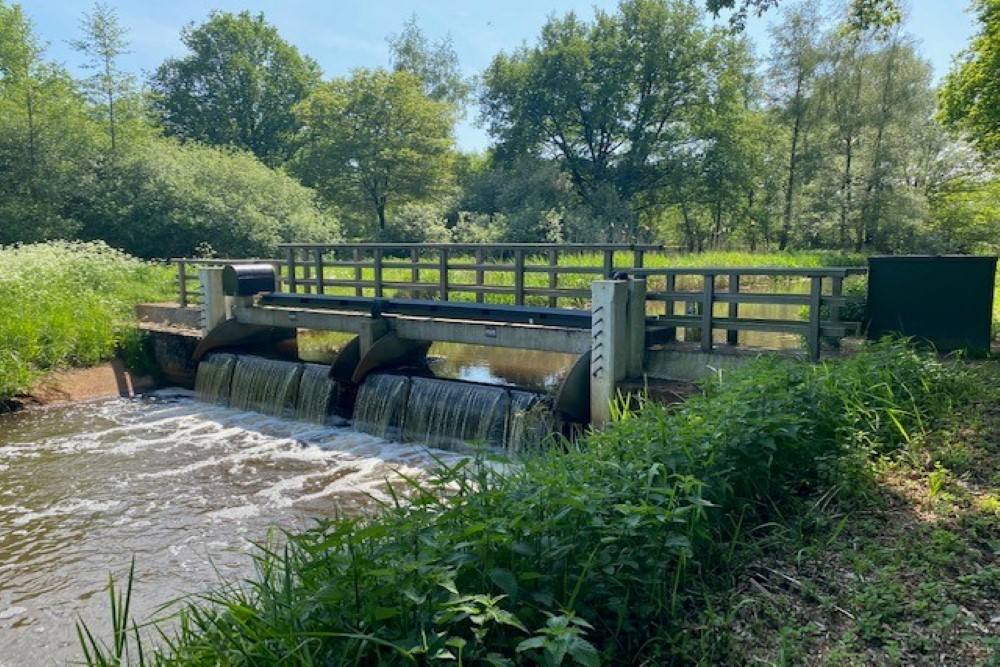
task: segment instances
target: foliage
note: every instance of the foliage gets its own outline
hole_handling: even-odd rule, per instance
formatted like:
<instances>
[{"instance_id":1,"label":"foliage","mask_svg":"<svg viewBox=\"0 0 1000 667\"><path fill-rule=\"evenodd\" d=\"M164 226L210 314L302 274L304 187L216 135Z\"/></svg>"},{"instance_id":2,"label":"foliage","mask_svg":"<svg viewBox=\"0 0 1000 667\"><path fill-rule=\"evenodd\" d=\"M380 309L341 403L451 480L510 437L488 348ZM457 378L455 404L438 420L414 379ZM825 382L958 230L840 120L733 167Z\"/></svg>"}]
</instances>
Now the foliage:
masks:
<instances>
[{"instance_id":1,"label":"foliage","mask_svg":"<svg viewBox=\"0 0 1000 667\"><path fill-rule=\"evenodd\" d=\"M339 239L339 227L329 214L318 207L313 193L282 173L267 168L249 153L192 144L180 144L170 139L153 139L137 146L96 176L86 197L80 201L78 215L87 236L98 238L143 258L193 256L201 246L210 246L217 255L240 257L268 257L276 252L278 242L324 242Z\"/></svg>"},{"instance_id":2,"label":"foliage","mask_svg":"<svg viewBox=\"0 0 1000 667\"><path fill-rule=\"evenodd\" d=\"M418 26L415 15L405 23L402 32L392 35L387 39L391 53L391 65L393 70L410 72L423 83L425 95L436 101L445 101L457 107L462 105L470 93L471 86L460 74L457 55L454 50L450 36L443 39L431 46Z\"/></svg>"},{"instance_id":3,"label":"foliage","mask_svg":"<svg viewBox=\"0 0 1000 667\"><path fill-rule=\"evenodd\" d=\"M89 164L96 141L96 128L88 116L82 100L75 92L73 81L63 69L42 59L43 49L19 5L7 6L0 1L0 149L0 176L4 184L0 191L0 244L32 241L72 236L79 226L68 209L68 204Z\"/></svg>"},{"instance_id":4,"label":"foliage","mask_svg":"<svg viewBox=\"0 0 1000 667\"><path fill-rule=\"evenodd\" d=\"M446 192L451 181L454 110L450 104L433 100L424 95L422 83L411 73L402 71L356 70L349 79L338 79L322 84L316 92L296 108L296 115L306 128L305 142L293 165L294 170L306 184L316 188L327 200L347 209L355 209L377 224L352 231L358 235L376 236L384 232L390 215L405 203L433 200Z\"/></svg>"},{"instance_id":5,"label":"foliage","mask_svg":"<svg viewBox=\"0 0 1000 667\"><path fill-rule=\"evenodd\" d=\"M26 391L39 372L67 365L90 365L112 356L118 343L127 333L132 305L142 302L167 299L173 288L174 272L165 267L141 262L101 243L53 243L0 247L0 284L4 297L0 305L0 398Z\"/></svg>"},{"instance_id":6,"label":"foliage","mask_svg":"<svg viewBox=\"0 0 1000 667\"><path fill-rule=\"evenodd\" d=\"M980 31L973 39L967 50L963 52L952 71L945 77L940 93L940 119L948 127L965 135L984 153L995 157L1000 151L1000 103L995 85L996 73L1000 68L1000 3L996 0L976 0L972 4L980 24Z\"/></svg>"},{"instance_id":7,"label":"foliage","mask_svg":"<svg viewBox=\"0 0 1000 667\"><path fill-rule=\"evenodd\" d=\"M902 19L902 11L897 0L850 0L847 4L847 25L854 30L885 30L900 23ZM747 16L751 12L758 16L779 4L780 0L706 0L706 7L717 16L724 9L735 10L730 18L731 24L739 29L744 29Z\"/></svg>"},{"instance_id":8,"label":"foliage","mask_svg":"<svg viewBox=\"0 0 1000 667\"><path fill-rule=\"evenodd\" d=\"M536 46L497 56L484 75L483 109L491 131L505 154L555 155L579 196L596 216L605 220L604 239L636 239L640 199L652 196L666 184L685 145L693 139L691 125L704 112L722 64L721 34L704 30L694 4L680 0L626 0L614 15L598 11L592 24L585 23L572 14L548 20Z\"/></svg>"},{"instance_id":9,"label":"foliage","mask_svg":"<svg viewBox=\"0 0 1000 667\"><path fill-rule=\"evenodd\" d=\"M191 53L183 58L169 59L158 68L151 81L153 110L167 134L214 145L234 147L250 151L270 166L281 164L293 154L300 125L291 110L295 103L306 98L317 86L320 76L318 65L282 39L275 28L265 21L263 14L252 16L246 10L237 15L216 11L211 13L207 22L199 26L190 25L182 31L181 39Z\"/></svg>"},{"instance_id":10,"label":"foliage","mask_svg":"<svg viewBox=\"0 0 1000 667\"><path fill-rule=\"evenodd\" d=\"M106 4L97 1L91 14L85 15L81 22L84 37L71 43L72 47L89 58L85 68L96 70L95 74L83 82L83 86L91 102L102 111L103 120L107 123L110 151L117 152L123 117L134 122L140 107L133 77L120 69L118 60L121 55L128 53L127 31L121 24L115 11Z\"/></svg>"},{"instance_id":11,"label":"foliage","mask_svg":"<svg viewBox=\"0 0 1000 667\"><path fill-rule=\"evenodd\" d=\"M702 609L704 591L726 583L737 571L742 545L753 530L765 531L782 512L794 512L799 498L856 470L850 463L902 447L972 394L974 383L968 374L911 351L900 343L887 341L844 361L817 365L770 358L723 376L676 411L646 404L638 414L620 413L620 420L605 431L528 456L517 466L467 462L444 468L430 482L411 481L411 497L387 505L379 517L330 520L303 534L289 536L286 547L267 546L258 558L258 576L246 587L233 585L191 603L181 612L176 634L166 636L166 654L154 657L158 664L216 664L221 655L242 661L299 664L689 664L700 659L715 662L685 624L692 611Z\"/></svg>"}]
</instances>

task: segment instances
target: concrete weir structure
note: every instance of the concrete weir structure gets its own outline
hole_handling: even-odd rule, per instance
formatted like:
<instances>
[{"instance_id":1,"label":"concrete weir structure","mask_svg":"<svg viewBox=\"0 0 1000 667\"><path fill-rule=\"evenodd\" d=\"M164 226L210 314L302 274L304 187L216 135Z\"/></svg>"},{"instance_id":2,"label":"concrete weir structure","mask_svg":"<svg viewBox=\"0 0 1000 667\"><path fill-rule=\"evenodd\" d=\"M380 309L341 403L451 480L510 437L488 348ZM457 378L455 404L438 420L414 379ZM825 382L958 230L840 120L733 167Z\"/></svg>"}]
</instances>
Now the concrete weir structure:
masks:
<instances>
[{"instance_id":1,"label":"concrete weir structure","mask_svg":"<svg viewBox=\"0 0 1000 667\"><path fill-rule=\"evenodd\" d=\"M338 331L355 335L331 365L330 375L341 383L359 385L369 373L423 356L433 341L570 353L578 359L556 393L555 409L565 421L600 425L611 418L611 406L623 384L636 388L648 380L690 380L733 366L763 351L744 344L760 340L759 333L789 337L794 348L783 352L818 360L822 348L835 351L842 337L857 333L859 324L841 316L860 299L843 294L844 280L866 272L862 267L795 269L760 268L671 268L670 249L652 245L454 244L285 244L283 258L256 260L174 260L179 269L179 315L189 319L197 309L200 340L191 354L191 364L213 349L293 339L299 329ZM658 253L667 257L648 267L650 257Z\"/></svg>"}]
</instances>

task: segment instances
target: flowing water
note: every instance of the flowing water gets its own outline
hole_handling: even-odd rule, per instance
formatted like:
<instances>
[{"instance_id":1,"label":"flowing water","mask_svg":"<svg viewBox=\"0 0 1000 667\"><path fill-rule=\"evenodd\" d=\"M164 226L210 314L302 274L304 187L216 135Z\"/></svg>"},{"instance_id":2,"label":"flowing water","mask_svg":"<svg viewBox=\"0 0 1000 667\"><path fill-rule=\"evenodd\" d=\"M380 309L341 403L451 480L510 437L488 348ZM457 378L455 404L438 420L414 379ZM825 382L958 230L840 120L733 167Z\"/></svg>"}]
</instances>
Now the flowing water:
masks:
<instances>
[{"instance_id":1,"label":"flowing water","mask_svg":"<svg viewBox=\"0 0 1000 667\"><path fill-rule=\"evenodd\" d=\"M73 623L81 617L103 637L109 637L107 586L109 573L121 581L135 555L134 611L140 620L172 598L209 589L223 577L235 580L250 573L252 543L265 540L270 526L304 527L311 517L364 511L385 494L385 481L397 470L413 476L434 466L432 456L454 462L457 454L395 443L348 429L287 420L196 401L191 392L169 391L139 400L111 400L0 416L0 667L58 666L80 658ZM230 392L225 376L262 375L265 363L217 355L218 374L199 383L199 392L225 403ZM306 403L290 398L292 378L272 382L286 409L314 416L329 397L316 394ZM317 368L306 365L291 371L301 387L319 383ZM237 389L232 402L250 406L260 400L252 390Z\"/></svg>"}]
</instances>

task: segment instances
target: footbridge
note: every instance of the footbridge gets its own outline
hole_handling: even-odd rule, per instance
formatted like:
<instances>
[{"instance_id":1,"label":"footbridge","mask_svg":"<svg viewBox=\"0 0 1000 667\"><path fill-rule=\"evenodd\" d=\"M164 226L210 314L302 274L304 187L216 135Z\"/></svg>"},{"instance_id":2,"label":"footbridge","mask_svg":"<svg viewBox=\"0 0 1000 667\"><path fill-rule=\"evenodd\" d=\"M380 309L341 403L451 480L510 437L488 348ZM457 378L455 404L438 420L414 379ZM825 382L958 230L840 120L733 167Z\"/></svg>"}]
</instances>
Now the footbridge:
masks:
<instances>
[{"instance_id":1,"label":"footbridge","mask_svg":"<svg viewBox=\"0 0 1000 667\"><path fill-rule=\"evenodd\" d=\"M444 244L285 244L280 258L245 260L177 260L180 311L195 312L204 335L194 354L196 359L215 348L289 338L299 329L328 330L356 334L332 365L331 374L340 381L359 383L368 372L424 354L434 341L572 353L579 358L557 394L557 409L570 419L599 423L609 419L609 403L625 378L657 377L689 380L692 369L719 368L732 364L739 350L758 352L762 335L793 337L793 352L814 359L859 329L849 312L862 299L845 294L845 281L866 271L863 267L796 269L749 267L685 267L675 250L658 245Z\"/></svg>"}]
</instances>

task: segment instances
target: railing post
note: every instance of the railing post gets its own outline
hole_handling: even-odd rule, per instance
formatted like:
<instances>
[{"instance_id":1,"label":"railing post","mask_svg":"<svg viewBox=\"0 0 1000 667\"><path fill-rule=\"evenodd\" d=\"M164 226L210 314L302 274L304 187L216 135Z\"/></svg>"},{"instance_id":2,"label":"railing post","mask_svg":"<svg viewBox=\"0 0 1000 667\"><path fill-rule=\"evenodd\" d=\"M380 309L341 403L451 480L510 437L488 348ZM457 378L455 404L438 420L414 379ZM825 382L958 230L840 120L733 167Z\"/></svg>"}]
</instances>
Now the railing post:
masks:
<instances>
[{"instance_id":1,"label":"railing post","mask_svg":"<svg viewBox=\"0 0 1000 667\"><path fill-rule=\"evenodd\" d=\"M355 286L355 296L363 296L363 290L361 283L363 280L363 270L361 266L362 252L360 248L354 248L352 254L352 259L355 264L354 270Z\"/></svg>"},{"instance_id":2,"label":"railing post","mask_svg":"<svg viewBox=\"0 0 1000 667\"><path fill-rule=\"evenodd\" d=\"M739 274L729 274L729 293L732 295L738 295L740 291L740 278ZM738 319L739 313L739 304L733 301L728 304L728 317L731 319ZM738 344L738 330L727 330L726 336L727 338L727 344L733 346Z\"/></svg>"},{"instance_id":3,"label":"railing post","mask_svg":"<svg viewBox=\"0 0 1000 667\"><path fill-rule=\"evenodd\" d=\"M831 298L840 299L843 295L843 288L844 276L833 276L831 279ZM841 320L841 308L839 304L832 304L829 308L829 321L833 324L838 324ZM824 339L833 349L839 349L841 345L841 340L839 336L829 336Z\"/></svg>"},{"instance_id":4,"label":"railing post","mask_svg":"<svg viewBox=\"0 0 1000 667\"><path fill-rule=\"evenodd\" d=\"M312 286L309 281L311 280L312 264L309 260L308 256L310 252L315 252L315 249L306 249L306 258L302 265L303 269L303 282L304 292L310 295L313 291Z\"/></svg>"},{"instance_id":5,"label":"railing post","mask_svg":"<svg viewBox=\"0 0 1000 667\"><path fill-rule=\"evenodd\" d=\"M286 248L286 253L288 272L287 282L289 293L296 293L297 289L297 276L295 252L295 247L290 246Z\"/></svg>"},{"instance_id":6,"label":"railing post","mask_svg":"<svg viewBox=\"0 0 1000 667\"><path fill-rule=\"evenodd\" d=\"M325 294L324 276L323 255L322 248L318 247L315 250L315 258L314 262L316 281L316 294Z\"/></svg>"},{"instance_id":7,"label":"railing post","mask_svg":"<svg viewBox=\"0 0 1000 667\"><path fill-rule=\"evenodd\" d=\"M179 304L180 308L186 308L188 304L187 281L186 266L186 262L181 260L177 262L179 286Z\"/></svg>"},{"instance_id":8,"label":"railing post","mask_svg":"<svg viewBox=\"0 0 1000 667\"><path fill-rule=\"evenodd\" d=\"M484 295L481 289L484 285L485 273L482 267L485 260L484 250L481 248L475 248L475 262L477 266L475 272L476 287L480 288L476 291L475 299L477 303L484 303Z\"/></svg>"},{"instance_id":9,"label":"railing post","mask_svg":"<svg viewBox=\"0 0 1000 667\"><path fill-rule=\"evenodd\" d=\"M592 309L592 330L590 382L591 423L599 426L611 419L611 403L616 397L617 383L624 378L626 367L626 304L628 296L626 281L599 280L591 283Z\"/></svg>"},{"instance_id":10,"label":"railing post","mask_svg":"<svg viewBox=\"0 0 1000 667\"><path fill-rule=\"evenodd\" d=\"M626 377L632 378L639 377L642 373L645 350L646 318L646 300L647 284L645 279L629 278L628 283L628 299L626 329L628 340L628 350L626 368Z\"/></svg>"},{"instance_id":11,"label":"railing post","mask_svg":"<svg viewBox=\"0 0 1000 667\"><path fill-rule=\"evenodd\" d=\"M548 265L550 269L548 276L548 286L550 290L554 290L558 289L558 272L555 270L558 266L558 250L553 248L548 250ZM550 295L548 299L548 306L553 308L558 306L558 298L554 295Z\"/></svg>"},{"instance_id":12,"label":"railing post","mask_svg":"<svg viewBox=\"0 0 1000 667\"><path fill-rule=\"evenodd\" d=\"M633 268L643 268L644 256L644 250L638 248L633 251Z\"/></svg>"},{"instance_id":13,"label":"railing post","mask_svg":"<svg viewBox=\"0 0 1000 667\"><path fill-rule=\"evenodd\" d=\"M439 292L441 301L448 301L449 280L448 273L448 265L449 253L448 249L443 247L439 249Z\"/></svg>"},{"instance_id":14,"label":"railing post","mask_svg":"<svg viewBox=\"0 0 1000 667\"><path fill-rule=\"evenodd\" d=\"M713 311L715 283L715 274L704 274L703 292L701 305L702 309L701 316L700 345L702 352L710 352L713 348L713 332L712 328L713 320Z\"/></svg>"},{"instance_id":15,"label":"railing post","mask_svg":"<svg viewBox=\"0 0 1000 667\"><path fill-rule=\"evenodd\" d=\"M813 361L818 361L820 356L820 326L822 294L822 276L812 276L809 307L809 323L807 337L807 343L809 359Z\"/></svg>"},{"instance_id":16,"label":"railing post","mask_svg":"<svg viewBox=\"0 0 1000 667\"><path fill-rule=\"evenodd\" d=\"M610 280L614 272L614 250L605 248L603 252L603 271L605 280Z\"/></svg>"},{"instance_id":17,"label":"railing post","mask_svg":"<svg viewBox=\"0 0 1000 667\"><path fill-rule=\"evenodd\" d=\"M665 289L668 293L676 291L676 274L670 273L665 276ZM675 314L675 302L671 299L667 299L664 304L665 308L665 314L668 318ZM676 327L671 327L666 336L667 341L676 340Z\"/></svg>"},{"instance_id":18,"label":"railing post","mask_svg":"<svg viewBox=\"0 0 1000 667\"><path fill-rule=\"evenodd\" d=\"M515 250L514 275L514 304L517 306L524 306L524 273L525 251L522 249Z\"/></svg>"},{"instance_id":19,"label":"railing post","mask_svg":"<svg viewBox=\"0 0 1000 667\"><path fill-rule=\"evenodd\" d=\"M383 295L383 272L382 270L383 248L376 248L373 252L373 269L374 291L374 296L380 299Z\"/></svg>"},{"instance_id":20,"label":"railing post","mask_svg":"<svg viewBox=\"0 0 1000 667\"><path fill-rule=\"evenodd\" d=\"M420 259L419 252L419 248L413 247L410 252L410 258L412 266L411 271L411 282L415 284L420 283L420 274L419 263Z\"/></svg>"}]
</instances>

